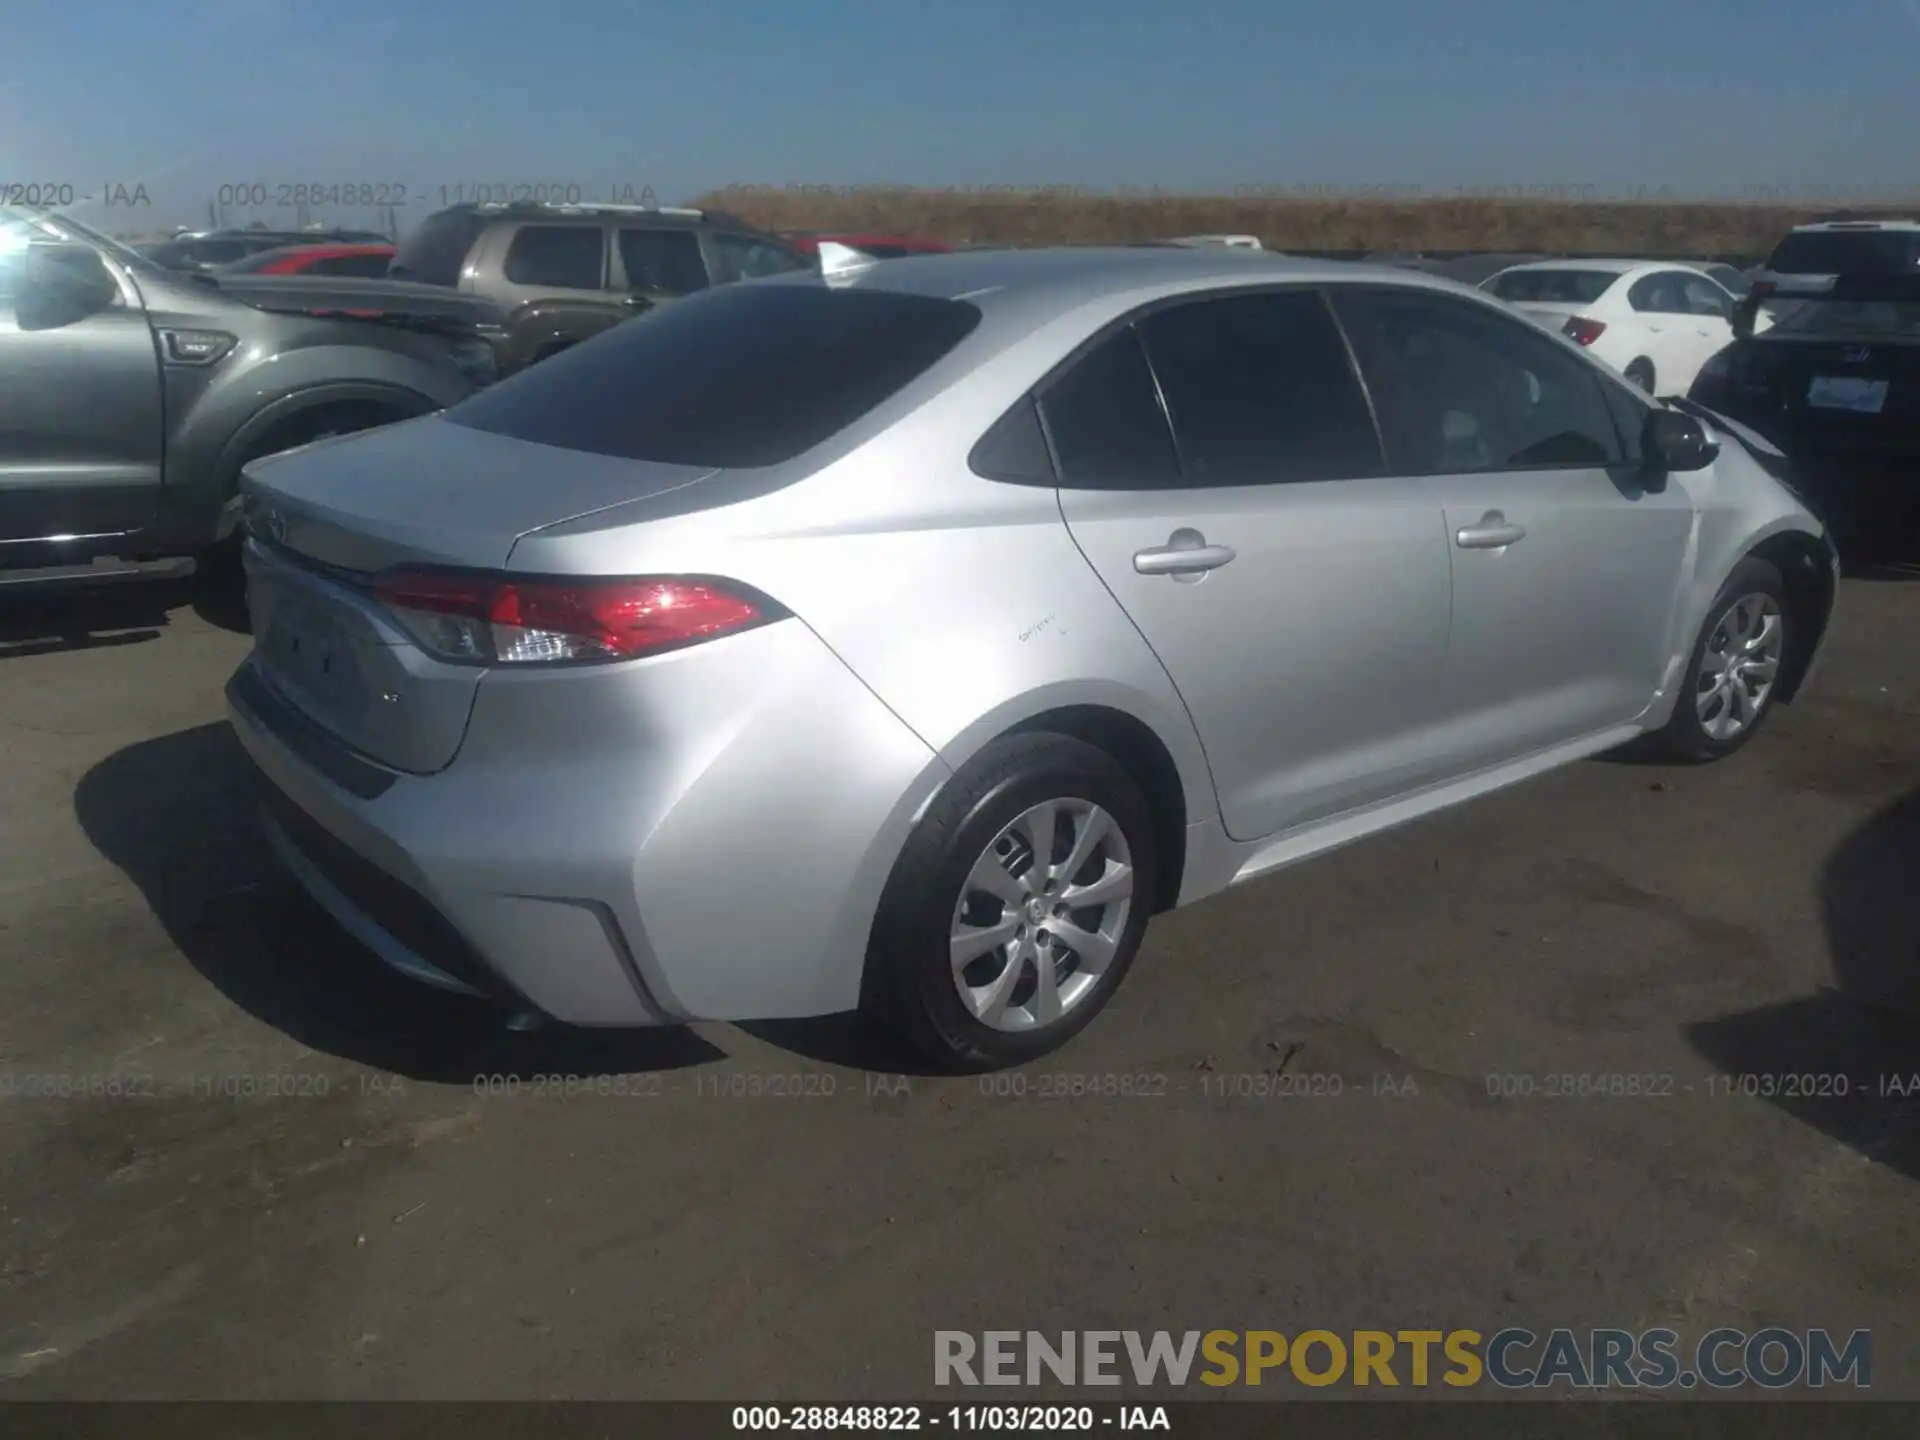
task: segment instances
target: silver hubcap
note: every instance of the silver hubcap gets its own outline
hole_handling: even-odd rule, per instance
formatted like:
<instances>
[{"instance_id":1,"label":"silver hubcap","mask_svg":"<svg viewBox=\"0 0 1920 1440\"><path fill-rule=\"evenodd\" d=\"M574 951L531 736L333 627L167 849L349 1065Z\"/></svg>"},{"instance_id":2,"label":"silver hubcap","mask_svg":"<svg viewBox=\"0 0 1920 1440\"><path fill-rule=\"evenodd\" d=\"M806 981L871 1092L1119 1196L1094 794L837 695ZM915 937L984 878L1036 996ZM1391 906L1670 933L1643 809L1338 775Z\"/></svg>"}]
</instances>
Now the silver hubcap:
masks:
<instances>
[{"instance_id":1,"label":"silver hubcap","mask_svg":"<svg viewBox=\"0 0 1920 1440\"><path fill-rule=\"evenodd\" d=\"M1030 808L1003 828L973 865L956 904L950 936L950 959L956 991L971 1015L998 1031L1028 1031L1056 1022L1088 997L1115 958L1130 910L1134 875L1125 836L1110 814L1089 801L1058 798Z\"/></svg>"},{"instance_id":2,"label":"silver hubcap","mask_svg":"<svg viewBox=\"0 0 1920 1440\"><path fill-rule=\"evenodd\" d=\"M1723 613L1711 631L1703 657L1696 696L1696 709L1703 731L1714 740L1728 740L1750 729L1770 697L1782 657L1784 636L1781 609L1772 596L1755 592L1739 599Z\"/></svg>"}]
</instances>

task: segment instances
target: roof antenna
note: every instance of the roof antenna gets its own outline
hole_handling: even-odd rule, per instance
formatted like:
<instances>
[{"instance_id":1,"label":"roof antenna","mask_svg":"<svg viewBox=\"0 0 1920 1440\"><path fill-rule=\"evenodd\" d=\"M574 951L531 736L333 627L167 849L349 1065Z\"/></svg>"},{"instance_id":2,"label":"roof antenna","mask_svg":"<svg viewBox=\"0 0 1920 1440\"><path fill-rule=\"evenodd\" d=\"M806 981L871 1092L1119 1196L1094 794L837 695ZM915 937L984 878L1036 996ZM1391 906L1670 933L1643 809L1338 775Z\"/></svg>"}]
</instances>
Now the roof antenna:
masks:
<instances>
[{"instance_id":1,"label":"roof antenna","mask_svg":"<svg viewBox=\"0 0 1920 1440\"><path fill-rule=\"evenodd\" d=\"M875 257L854 248L832 241L821 241L817 251L822 275L830 280L840 276L848 276L861 272L877 263Z\"/></svg>"}]
</instances>

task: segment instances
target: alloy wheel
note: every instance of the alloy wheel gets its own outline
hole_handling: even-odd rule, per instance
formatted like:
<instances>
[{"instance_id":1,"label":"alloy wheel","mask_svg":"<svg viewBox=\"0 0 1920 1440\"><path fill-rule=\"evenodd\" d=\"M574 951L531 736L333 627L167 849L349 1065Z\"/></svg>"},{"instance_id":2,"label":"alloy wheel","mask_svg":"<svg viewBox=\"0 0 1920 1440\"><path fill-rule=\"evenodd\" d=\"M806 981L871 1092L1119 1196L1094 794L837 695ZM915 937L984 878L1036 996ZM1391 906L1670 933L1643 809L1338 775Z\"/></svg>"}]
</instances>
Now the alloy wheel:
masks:
<instances>
[{"instance_id":1,"label":"alloy wheel","mask_svg":"<svg viewBox=\"0 0 1920 1440\"><path fill-rule=\"evenodd\" d=\"M1134 871L1125 834L1111 814L1088 800L1060 798L1032 806L1003 827L971 867L955 907L950 935L950 958L954 984L968 1014L996 1031L1030 1031L1053 1024L1090 997L1117 954L1133 900Z\"/></svg>"},{"instance_id":2,"label":"alloy wheel","mask_svg":"<svg viewBox=\"0 0 1920 1440\"><path fill-rule=\"evenodd\" d=\"M1724 611L1710 634L1703 654L1696 694L1696 712L1703 731L1714 741L1735 739L1753 726L1772 693L1783 654L1784 624L1779 601L1762 591L1743 596Z\"/></svg>"}]
</instances>

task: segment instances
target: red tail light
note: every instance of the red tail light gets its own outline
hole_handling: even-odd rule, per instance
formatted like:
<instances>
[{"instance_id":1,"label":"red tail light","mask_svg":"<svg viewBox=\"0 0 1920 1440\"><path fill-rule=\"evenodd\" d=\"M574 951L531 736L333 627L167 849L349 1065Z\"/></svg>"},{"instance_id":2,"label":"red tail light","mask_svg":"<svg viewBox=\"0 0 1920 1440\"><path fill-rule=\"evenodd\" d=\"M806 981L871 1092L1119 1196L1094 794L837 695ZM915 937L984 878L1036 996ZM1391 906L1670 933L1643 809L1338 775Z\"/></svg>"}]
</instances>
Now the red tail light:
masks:
<instances>
[{"instance_id":1,"label":"red tail light","mask_svg":"<svg viewBox=\"0 0 1920 1440\"><path fill-rule=\"evenodd\" d=\"M785 617L788 612L763 595L719 579L676 576L603 579L522 579L480 572L405 567L377 578L374 594L423 648L441 659L474 664L541 664L621 661L662 653Z\"/></svg>"},{"instance_id":2,"label":"red tail light","mask_svg":"<svg viewBox=\"0 0 1920 1440\"><path fill-rule=\"evenodd\" d=\"M1607 327L1604 323L1585 317L1576 316L1568 319L1563 327L1563 333L1583 347L1589 346L1597 340Z\"/></svg>"}]
</instances>

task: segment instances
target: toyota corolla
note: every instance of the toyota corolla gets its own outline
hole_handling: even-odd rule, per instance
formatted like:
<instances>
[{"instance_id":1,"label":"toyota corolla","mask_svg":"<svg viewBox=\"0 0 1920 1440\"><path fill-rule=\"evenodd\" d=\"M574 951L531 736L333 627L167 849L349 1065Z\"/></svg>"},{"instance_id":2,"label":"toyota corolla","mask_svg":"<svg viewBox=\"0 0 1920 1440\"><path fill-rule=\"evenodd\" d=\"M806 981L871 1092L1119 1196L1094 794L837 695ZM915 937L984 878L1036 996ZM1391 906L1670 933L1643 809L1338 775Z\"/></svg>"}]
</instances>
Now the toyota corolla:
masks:
<instances>
[{"instance_id":1,"label":"toyota corolla","mask_svg":"<svg viewBox=\"0 0 1920 1440\"><path fill-rule=\"evenodd\" d=\"M1014 1064L1059 1046L1111 1000L1152 914L1627 741L1691 762L1728 756L1804 684L1826 626L1838 571L1826 533L1730 425L1708 410L1662 404L1490 298L1434 277L1220 248L973 252L882 262L840 255L822 271L718 288L604 335L438 415L255 462L244 481L255 650L228 687L233 724L264 777L268 837L299 880L353 936L414 978L574 1025L672 1024L866 1010L954 1067Z\"/></svg>"}]
</instances>

